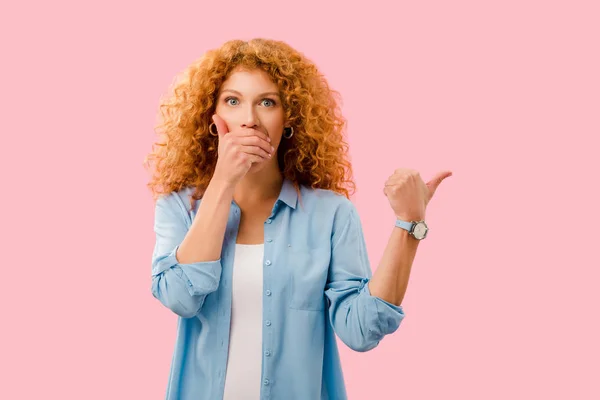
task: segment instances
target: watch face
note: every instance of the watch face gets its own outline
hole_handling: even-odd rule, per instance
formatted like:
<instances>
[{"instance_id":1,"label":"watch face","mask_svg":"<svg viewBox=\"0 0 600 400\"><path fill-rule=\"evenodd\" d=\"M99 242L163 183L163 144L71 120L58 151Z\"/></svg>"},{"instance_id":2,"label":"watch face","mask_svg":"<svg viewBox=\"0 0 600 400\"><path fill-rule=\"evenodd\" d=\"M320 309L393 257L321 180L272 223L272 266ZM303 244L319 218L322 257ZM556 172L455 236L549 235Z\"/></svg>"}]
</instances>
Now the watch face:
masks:
<instances>
[{"instance_id":1,"label":"watch face","mask_svg":"<svg viewBox=\"0 0 600 400\"><path fill-rule=\"evenodd\" d=\"M421 239L425 238L427 233L428 228L426 226L423 222L420 222L415 225L413 233L416 238Z\"/></svg>"}]
</instances>

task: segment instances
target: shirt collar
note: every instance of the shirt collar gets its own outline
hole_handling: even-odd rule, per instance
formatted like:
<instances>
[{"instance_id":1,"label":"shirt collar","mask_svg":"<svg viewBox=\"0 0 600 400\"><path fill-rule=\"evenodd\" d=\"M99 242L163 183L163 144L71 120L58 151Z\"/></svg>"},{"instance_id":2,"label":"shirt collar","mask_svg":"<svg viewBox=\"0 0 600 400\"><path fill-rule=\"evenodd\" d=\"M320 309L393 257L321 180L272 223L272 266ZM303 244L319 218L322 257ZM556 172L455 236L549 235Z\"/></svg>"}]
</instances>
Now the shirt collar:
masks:
<instances>
[{"instance_id":1,"label":"shirt collar","mask_svg":"<svg viewBox=\"0 0 600 400\"><path fill-rule=\"evenodd\" d=\"M282 202L294 209L295 209L297 205L298 195L299 189L297 190L293 182L287 178L284 178L278 199L276 200L275 205L276 205L280 202ZM231 204L237 205L233 199Z\"/></svg>"},{"instance_id":2,"label":"shirt collar","mask_svg":"<svg viewBox=\"0 0 600 400\"><path fill-rule=\"evenodd\" d=\"M298 197L298 193L296 188L293 182L287 178L284 178L280 194L277 201L282 201L290 207L294 209L296 208Z\"/></svg>"}]
</instances>

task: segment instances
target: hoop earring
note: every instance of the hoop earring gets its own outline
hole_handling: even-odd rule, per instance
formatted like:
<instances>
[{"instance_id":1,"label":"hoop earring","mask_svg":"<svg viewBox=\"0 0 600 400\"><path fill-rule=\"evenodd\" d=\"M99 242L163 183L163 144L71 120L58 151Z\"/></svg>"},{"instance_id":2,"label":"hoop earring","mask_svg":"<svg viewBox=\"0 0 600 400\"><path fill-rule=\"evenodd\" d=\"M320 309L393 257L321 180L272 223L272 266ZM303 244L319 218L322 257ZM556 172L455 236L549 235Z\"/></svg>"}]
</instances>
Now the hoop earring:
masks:
<instances>
[{"instance_id":1,"label":"hoop earring","mask_svg":"<svg viewBox=\"0 0 600 400\"><path fill-rule=\"evenodd\" d=\"M214 136L218 136L218 132L216 133L214 133L212 128L214 125L216 129L216 126L214 122L212 122L209 126L209 130L210 134Z\"/></svg>"},{"instance_id":2,"label":"hoop earring","mask_svg":"<svg viewBox=\"0 0 600 400\"><path fill-rule=\"evenodd\" d=\"M288 128L284 128L284 135L283 133L284 138L289 139L293 136L294 132L293 127L286 127ZM285 130L289 130L286 132L290 132L289 134L285 132L287 131Z\"/></svg>"}]
</instances>

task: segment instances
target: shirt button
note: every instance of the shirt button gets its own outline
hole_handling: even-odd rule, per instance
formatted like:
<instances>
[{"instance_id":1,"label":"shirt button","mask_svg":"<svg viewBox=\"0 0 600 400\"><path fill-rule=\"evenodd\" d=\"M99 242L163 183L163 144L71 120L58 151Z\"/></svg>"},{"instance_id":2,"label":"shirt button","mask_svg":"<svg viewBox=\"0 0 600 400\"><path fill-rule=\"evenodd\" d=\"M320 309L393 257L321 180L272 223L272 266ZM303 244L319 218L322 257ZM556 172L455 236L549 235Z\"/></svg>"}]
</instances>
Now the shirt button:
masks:
<instances>
[{"instance_id":1,"label":"shirt button","mask_svg":"<svg viewBox=\"0 0 600 400\"><path fill-rule=\"evenodd\" d=\"M271 243L272 241L271 237L270 239L269 237L267 240L268 243Z\"/></svg>"},{"instance_id":2,"label":"shirt button","mask_svg":"<svg viewBox=\"0 0 600 400\"><path fill-rule=\"evenodd\" d=\"M271 325L271 321L269 320L268 320L265 322L266 326L270 326Z\"/></svg>"},{"instance_id":3,"label":"shirt button","mask_svg":"<svg viewBox=\"0 0 600 400\"><path fill-rule=\"evenodd\" d=\"M267 357L271 355L270 351L268 350L266 351L265 352L265 356L267 356Z\"/></svg>"},{"instance_id":4,"label":"shirt button","mask_svg":"<svg viewBox=\"0 0 600 400\"><path fill-rule=\"evenodd\" d=\"M272 218L271 220L270 218L266 220L266 223L271 224L272 220Z\"/></svg>"},{"instance_id":5,"label":"shirt button","mask_svg":"<svg viewBox=\"0 0 600 400\"><path fill-rule=\"evenodd\" d=\"M264 263L268 266L271 265L271 261L269 260L268 260Z\"/></svg>"},{"instance_id":6,"label":"shirt button","mask_svg":"<svg viewBox=\"0 0 600 400\"><path fill-rule=\"evenodd\" d=\"M271 295L271 291L270 290L266 290L266 295L269 296Z\"/></svg>"},{"instance_id":7,"label":"shirt button","mask_svg":"<svg viewBox=\"0 0 600 400\"><path fill-rule=\"evenodd\" d=\"M269 385L270 381L267 379L264 380L264 384L265 386Z\"/></svg>"}]
</instances>

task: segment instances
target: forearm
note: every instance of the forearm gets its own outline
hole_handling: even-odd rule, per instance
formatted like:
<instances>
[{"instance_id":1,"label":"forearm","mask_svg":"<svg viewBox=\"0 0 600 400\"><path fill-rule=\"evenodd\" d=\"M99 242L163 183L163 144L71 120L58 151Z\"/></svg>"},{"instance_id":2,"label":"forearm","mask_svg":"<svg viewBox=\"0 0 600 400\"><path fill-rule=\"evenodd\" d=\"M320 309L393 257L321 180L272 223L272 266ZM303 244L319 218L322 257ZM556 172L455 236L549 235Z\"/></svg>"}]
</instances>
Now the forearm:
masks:
<instances>
[{"instance_id":1,"label":"forearm","mask_svg":"<svg viewBox=\"0 0 600 400\"><path fill-rule=\"evenodd\" d=\"M398 227L394 227L383 255L377 269L368 284L371 295L375 296L395 305L400 306L403 300L408 284L411 269L417 250L420 241L411 236L406 230Z\"/></svg>"},{"instance_id":2,"label":"forearm","mask_svg":"<svg viewBox=\"0 0 600 400\"><path fill-rule=\"evenodd\" d=\"M234 188L229 185L213 179L209 184L205 192L191 227L179 247L177 254L177 258L180 263L189 264L197 262L213 261L219 259L221 254L224 236L227 224Z\"/></svg>"}]
</instances>

